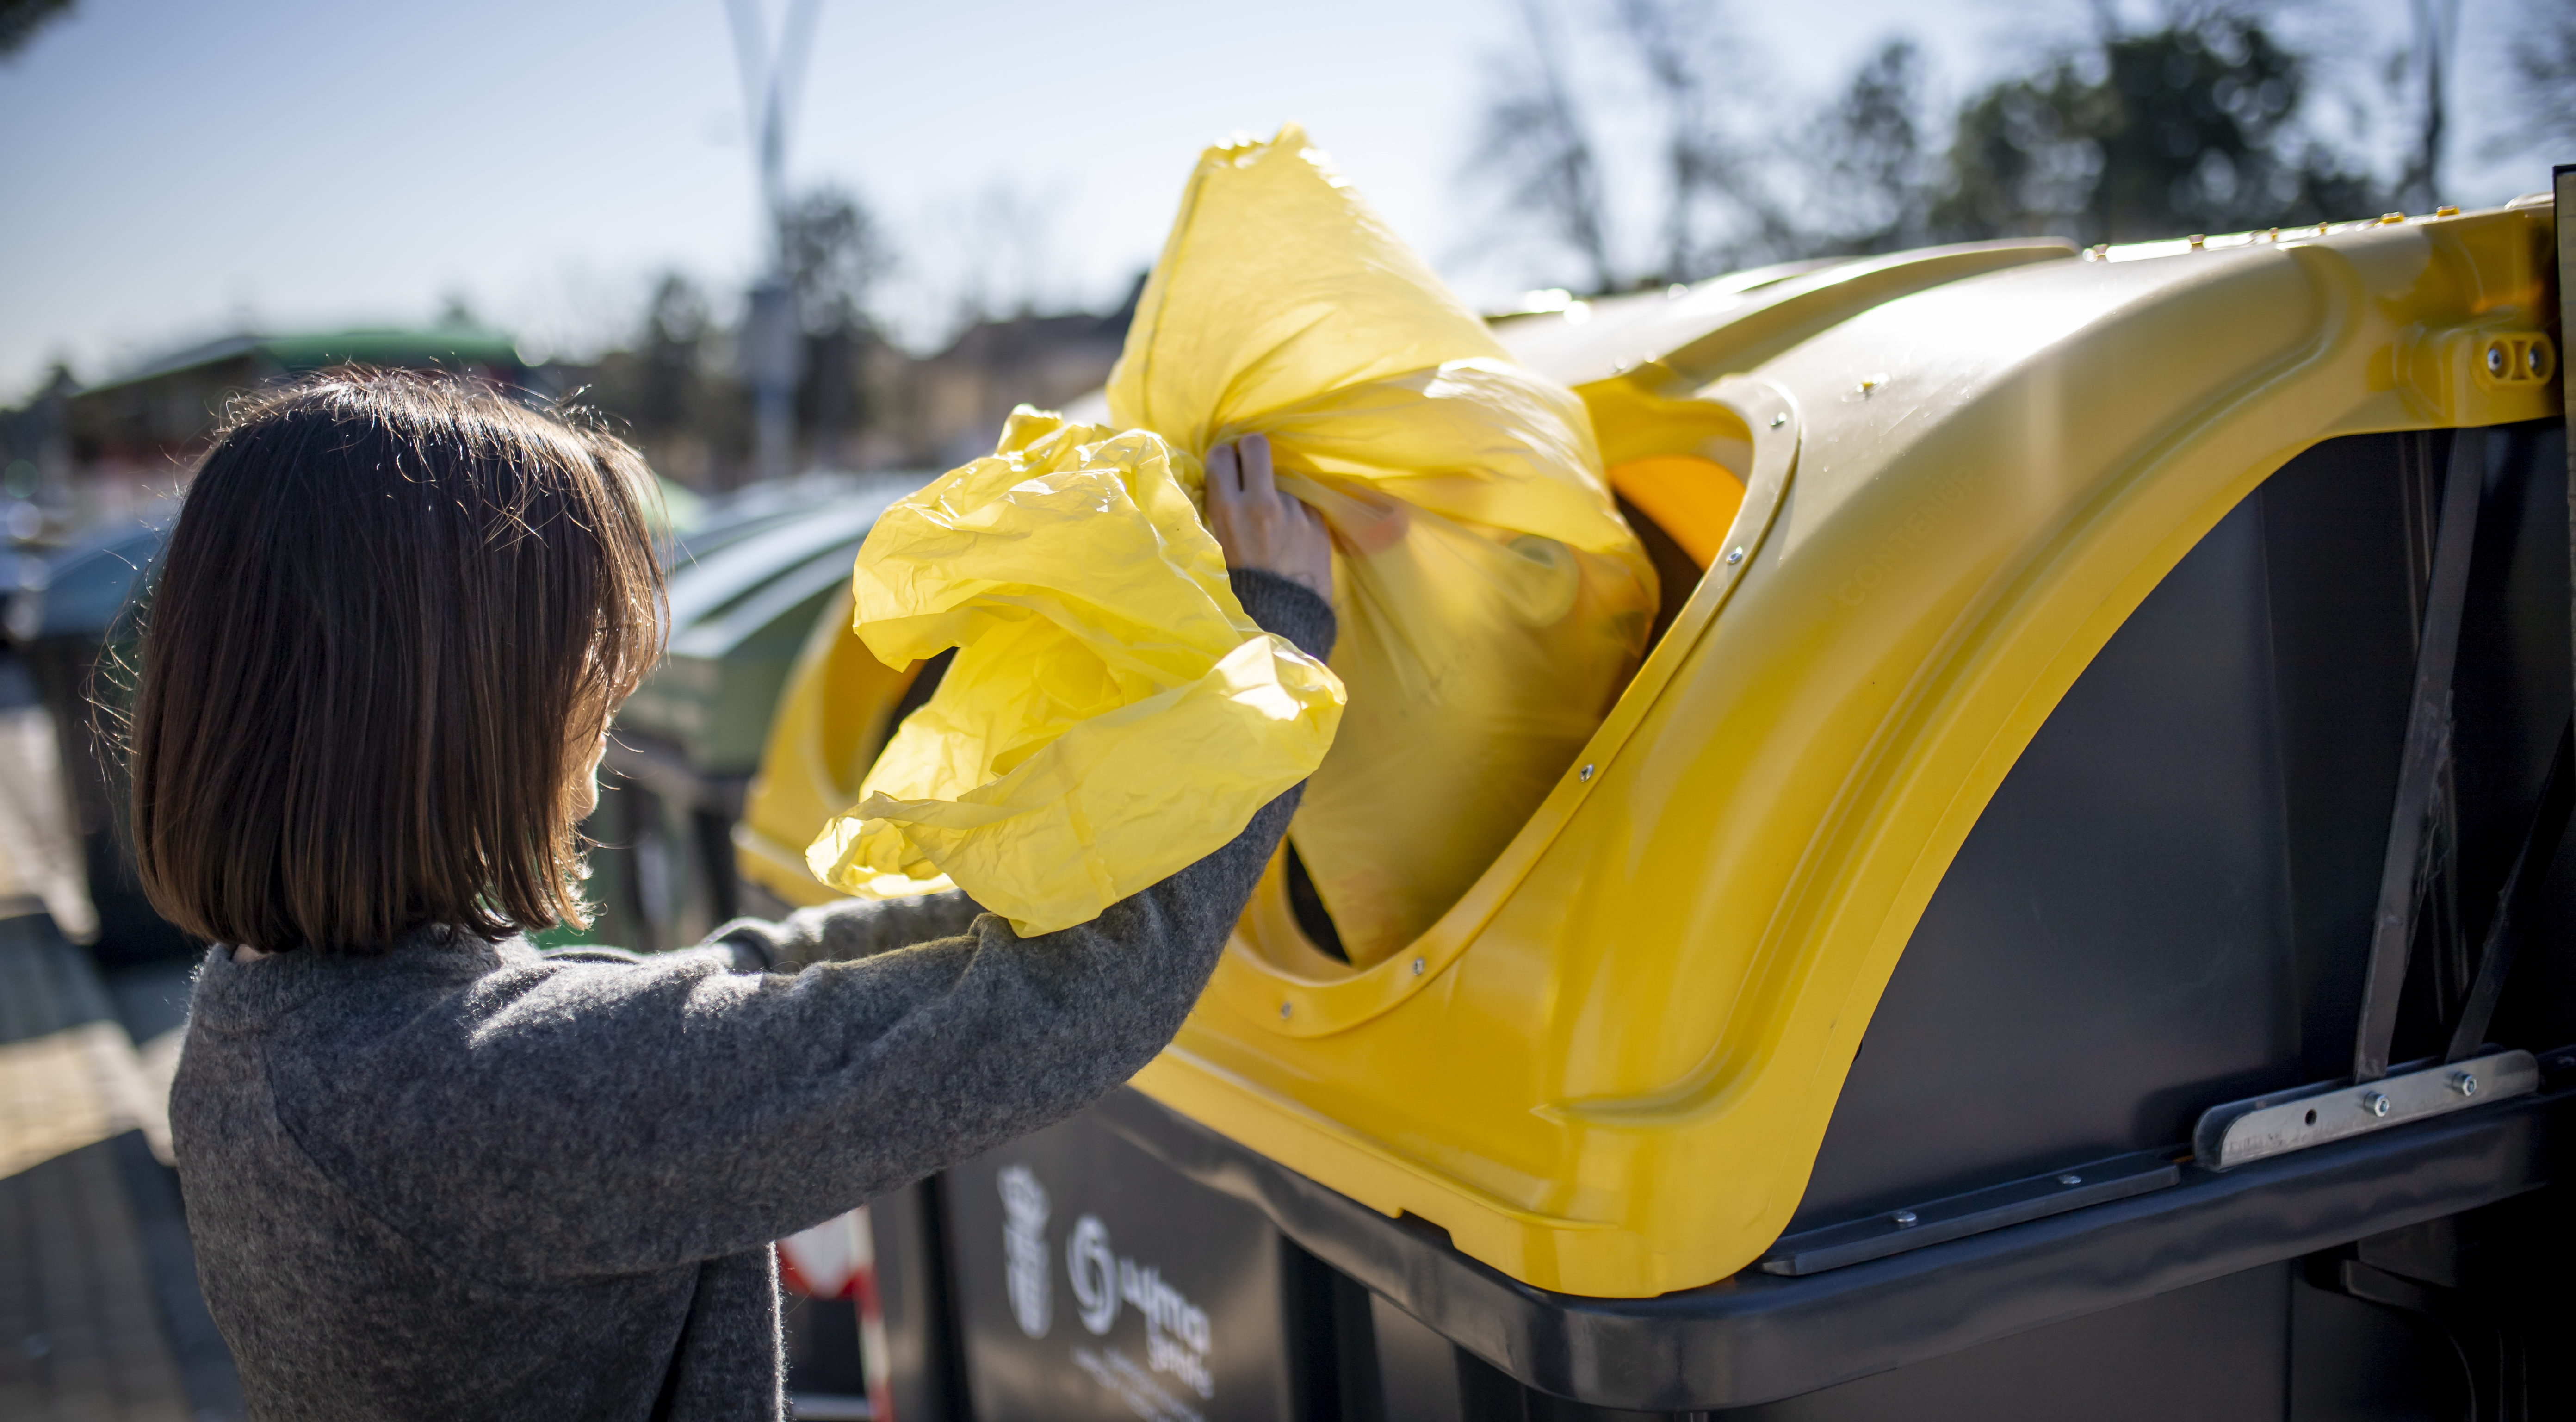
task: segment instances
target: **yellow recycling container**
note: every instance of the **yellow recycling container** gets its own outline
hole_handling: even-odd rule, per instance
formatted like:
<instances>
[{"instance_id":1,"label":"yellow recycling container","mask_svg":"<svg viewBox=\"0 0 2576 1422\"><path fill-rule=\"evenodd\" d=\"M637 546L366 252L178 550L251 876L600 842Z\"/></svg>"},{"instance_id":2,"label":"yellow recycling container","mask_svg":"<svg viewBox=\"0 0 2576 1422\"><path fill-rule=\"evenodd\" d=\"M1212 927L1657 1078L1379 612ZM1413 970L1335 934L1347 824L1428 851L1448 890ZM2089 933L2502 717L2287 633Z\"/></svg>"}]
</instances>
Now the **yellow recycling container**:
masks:
<instances>
[{"instance_id":1,"label":"yellow recycling container","mask_svg":"<svg viewBox=\"0 0 2576 1422\"><path fill-rule=\"evenodd\" d=\"M1906 257L1794 277L1771 292L1728 293L1734 316L1658 350L1652 328L1546 373L1581 382L1611 460L1737 450L1745 493L1707 575L1558 788L1457 906L1407 949L1363 972L1343 969L1302 943L1277 873L1264 883L1197 1014L1136 1085L1162 1103L1375 1209L1437 1224L1464 1253L1532 1286L1591 1296L1646 1297L1720 1280L1757 1259L1791 1221L1872 1009L1959 845L2054 704L2148 592L2249 490L2306 447L2342 434L2535 420L2559 408L2543 300L2551 229L2545 207L2076 253L2025 246L1928 255L1909 295ZM1654 449L1659 416L1683 447Z\"/></svg>"},{"instance_id":2,"label":"yellow recycling container","mask_svg":"<svg viewBox=\"0 0 2576 1422\"><path fill-rule=\"evenodd\" d=\"M1724 1280L1762 1256L1793 1219L1873 1010L1962 842L2057 702L2151 591L2252 490L2302 451L2338 436L2536 421L2559 410L2546 205L2078 251L2044 241L1939 249L1615 300L1501 325L1518 358L1582 393L1622 501L1704 571L1597 732L1491 866L1426 933L1371 967L1351 968L1305 939L1274 865L1181 1037L1133 1083L1164 1106L1377 1211L1437 1225L1460 1252L1523 1284L1567 1294L1636 1300ZM881 736L896 677L847 701L820 691L839 655L828 619L790 688L742 837L744 871L797 902L822 891L760 845L800 845L865 766L847 759Z\"/></svg>"}]
</instances>

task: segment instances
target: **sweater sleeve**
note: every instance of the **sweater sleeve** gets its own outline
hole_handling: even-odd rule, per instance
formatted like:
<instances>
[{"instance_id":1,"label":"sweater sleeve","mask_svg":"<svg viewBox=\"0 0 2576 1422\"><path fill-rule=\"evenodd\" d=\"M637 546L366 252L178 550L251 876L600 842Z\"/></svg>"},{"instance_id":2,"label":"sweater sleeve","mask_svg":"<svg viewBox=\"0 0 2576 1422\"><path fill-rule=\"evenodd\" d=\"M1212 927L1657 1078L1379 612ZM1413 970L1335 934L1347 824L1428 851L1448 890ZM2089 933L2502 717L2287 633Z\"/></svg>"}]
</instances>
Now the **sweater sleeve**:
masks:
<instances>
[{"instance_id":1,"label":"sweater sleeve","mask_svg":"<svg viewBox=\"0 0 2576 1422\"><path fill-rule=\"evenodd\" d=\"M817 963L858 960L903 947L966 933L982 910L962 891L880 900L853 899L795 911L783 920L739 919L722 926L704 945L728 951L738 971L796 972Z\"/></svg>"},{"instance_id":2,"label":"sweater sleeve","mask_svg":"<svg viewBox=\"0 0 2576 1422\"><path fill-rule=\"evenodd\" d=\"M898 948L892 942L972 909L950 896L825 911L772 929L773 940L828 958L798 972L740 973L714 954L677 954L639 964L577 961L508 970L481 981L464 1069L421 1081L424 1110L407 1114L445 1159L440 1170L372 1181L389 1216L458 1242L467 1265L492 1278L605 1274L660 1267L752 1249L1079 1111L1133 1075L1169 1042L1196 1001L1300 798L1294 789L1264 806L1225 847L1077 927L1024 940L998 915L973 916L968 932ZM1251 615L1317 655L1330 652L1331 607L1310 591L1273 576L1237 573L1238 592ZM443 1122L441 1103L478 1103L481 1119ZM453 1188L464 1177L509 1183L499 1192Z\"/></svg>"},{"instance_id":3,"label":"sweater sleeve","mask_svg":"<svg viewBox=\"0 0 2576 1422\"><path fill-rule=\"evenodd\" d=\"M983 910L962 892L951 892L886 900L855 899L796 911L783 920L737 919L721 927L702 945L728 951L739 971L796 971L820 962L857 960L899 948L966 933ZM1329 655L1336 631L1331 606L1304 586L1264 570L1236 570L1229 575L1238 600L1259 625L1290 640L1320 659Z\"/></svg>"}]
</instances>

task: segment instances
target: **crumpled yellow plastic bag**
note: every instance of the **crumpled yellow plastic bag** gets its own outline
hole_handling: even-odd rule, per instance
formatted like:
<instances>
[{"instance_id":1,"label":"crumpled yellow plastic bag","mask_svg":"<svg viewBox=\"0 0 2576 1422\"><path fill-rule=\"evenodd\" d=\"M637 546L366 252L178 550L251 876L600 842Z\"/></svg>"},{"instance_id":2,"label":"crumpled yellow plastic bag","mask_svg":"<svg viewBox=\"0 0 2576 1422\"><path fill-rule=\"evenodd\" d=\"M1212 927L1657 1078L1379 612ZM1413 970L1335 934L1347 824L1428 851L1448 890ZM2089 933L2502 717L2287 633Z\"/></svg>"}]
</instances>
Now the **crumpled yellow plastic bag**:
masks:
<instances>
[{"instance_id":1,"label":"crumpled yellow plastic bag","mask_svg":"<svg viewBox=\"0 0 2576 1422\"><path fill-rule=\"evenodd\" d=\"M1272 140L1208 149L1193 175L1107 391L1113 424L1155 430L1194 454L1254 432L1269 437L1282 487L1321 511L1334 534L1340 638L1331 662L1349 690L1349 710L1290 831L1352 962L1375 963L1416 938L1468 888L1556 783L1636 668L1658 603L1653 567L1608 492L1586 409L1572 392L1514 364L1485 326L1361 201L1293 124Z\"/></svg>"},{"instance_id":2,"label":"crumpled yellow plastic bag","mask_svg":"<svg viewBox=\"0 0 2576 1422\"><path fill-rule=\"evenodd\" d=\"M808 851L808 865L823 882L862 896L919 892L952 881L1027 935L1073 926L1224 845L1273 797L1313 772L1332 740L1343 706L1342 686L1325 666L1251 622L1232 593L1223 553L1203 525L1200 463L1153 434L1076 424L1022 407L1010 420L995 455L959 468L887 510L863 544L853 573L854 624L871 651L893 666L960 648L937 692L901 726L861 786L862 802L829 824Z\"/></svg>"},{"instance_id":3,"label":"crumpled yellow plastic bag","mask_svg":"<svg viewBox=\"0 0 2576 1422\"><path fill-rule=\"evenodd\" d=\"M1195 170L1107 391L1117 435L1020 415L996 457L951 474L882 519L858 557L856 628L890 662L961 644L957 664L868 775L863 802L816 841L808 860L823 881L860 894L907 892L939 871L1025 928L1075 923L1224 843L1274 791L1314 771L1291 835L1354 963L1382 960L1428 927L1474 880L1560 777L1636 666L1657 604L1653 568L1607 492L1585 407L1571 392L1515 365L1477 319L1289 126L1272 141L1210 148ZM1253 432L1269 436L1284 488L1321 511L1335 535L1336 681L1277 641L1254 642L1189 500L1206 450Z\"/></svg>"}]
</instances>

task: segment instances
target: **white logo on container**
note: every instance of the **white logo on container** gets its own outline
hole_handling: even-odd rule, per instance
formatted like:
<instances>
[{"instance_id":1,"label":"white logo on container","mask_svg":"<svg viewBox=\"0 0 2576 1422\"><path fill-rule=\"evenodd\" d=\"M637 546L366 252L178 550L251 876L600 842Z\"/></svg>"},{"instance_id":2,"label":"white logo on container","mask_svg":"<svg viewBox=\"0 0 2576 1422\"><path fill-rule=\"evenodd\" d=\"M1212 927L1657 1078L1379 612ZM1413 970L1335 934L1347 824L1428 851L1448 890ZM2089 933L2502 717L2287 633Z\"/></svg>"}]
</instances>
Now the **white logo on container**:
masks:
<instances>
[{"instance_id":1,"label":"white logo on container","mask_svg":"<svg viewBox=\"0 0 2576 1422\"><path fill-rule=\"evenodd\" d=\"M1148 1368L1175 1376L1204 1398L1213 1397L1213 1381L1209 1355L1211 1332L1209 1315L1160 1277L1158 1267L1115 1256L1105 1224L1088 1214L1079 1217L1067 1245L1068 1270L1084 1327L1095 1335L1106 1335L1115 1324L1122 1302L1135 1306L1145 1319Z\"/></svg>"},{"instance_id":2,"label":"white logo on container","mask_svg":"<svg viewBox=\"0 0 2576 1422\"><path fill-rule=\"evenodd\" d=\"M1027 1167L1014 1165L999 1172L998 1185L1005 1209L1004 1234L1008 1295L1016 1322L1027 1338L1043 1338L1051 1324L1051 1279L1045 1231L1050 1206L1046 1190Z\"/></svg>"}]
</instances>

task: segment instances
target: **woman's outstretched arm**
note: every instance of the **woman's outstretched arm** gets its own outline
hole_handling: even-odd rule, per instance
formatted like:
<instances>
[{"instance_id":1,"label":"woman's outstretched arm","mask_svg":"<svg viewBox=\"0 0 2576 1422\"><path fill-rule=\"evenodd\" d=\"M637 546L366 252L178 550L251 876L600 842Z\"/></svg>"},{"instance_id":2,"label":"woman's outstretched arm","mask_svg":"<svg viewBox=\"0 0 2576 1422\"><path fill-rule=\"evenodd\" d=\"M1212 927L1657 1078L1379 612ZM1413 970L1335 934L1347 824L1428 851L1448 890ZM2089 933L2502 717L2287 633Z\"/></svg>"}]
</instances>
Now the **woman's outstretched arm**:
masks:
<instances>
[{"instance_id":1,"label":"woman's outstretched arm","mask_svg":"<svg viewBox=\"0 0 2576 1422\"><path fill-rule=\"evenodd\" d=\"M1194 1004L1297 803L1294 790L1269 804L1227 846L1074 929L1022 939L999 916L979 916L968 933L787 973L740 973L716 954L684 953L638 963L528 959L482 977L437 1011L305 1039L302 1063L269 1063L303 1080L275 1098L307 1153L357 1193L396 1231L450 1242L449 1263L500 1285L634 1272L751 1249L1079 1111L1133 1075L1169 1041ZM1329 650L1333 617L1326 601L1284 578L1237 573L1238 594L1255 619L1317 653ZM390 1060L416 1055L422 1071L386 1070Z\"/></svg>"}]
</instances>

